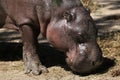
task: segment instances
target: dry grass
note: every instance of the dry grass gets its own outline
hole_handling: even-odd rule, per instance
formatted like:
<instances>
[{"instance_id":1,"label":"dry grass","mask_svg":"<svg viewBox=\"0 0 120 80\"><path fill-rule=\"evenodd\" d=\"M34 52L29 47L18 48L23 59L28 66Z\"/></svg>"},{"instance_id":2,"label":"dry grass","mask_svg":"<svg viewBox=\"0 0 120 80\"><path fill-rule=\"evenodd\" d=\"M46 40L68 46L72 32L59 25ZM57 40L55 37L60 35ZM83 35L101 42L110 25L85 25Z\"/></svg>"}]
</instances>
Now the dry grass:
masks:
<instances>
[{"instance_id":1,"label":"dry grass","mask_svg":"<svg viewBox=\"0 0 120 80\"><path fill-rule=\"evenodd\" d=\"M90 9L92 13L93 12L97 9L97 6L98 8L97 4L95 4L93 0L81 0L81 1L85 7Z\"/></svg>"},{"instance_id":2,"label":"dry grass","mask_svg":"<svg viewBox=\"0 0 120 80\"><path fill-rule=\"evenodd\" d=\"M104 55L111 56L111 57L114 56L120 56L120 32L110 32L112 33L108 33L101 35L103 36L98 37L98 42L100 46L101 47L104 54Z\"/></svg>"},{"instance_id":3,"label":"dry grass","mask_svg":"<svg viewBox=\"0 0 120 80\"><path fill-rule=\"evenodd\" d=\"M115 65L111 68L110 69L107 74L109 74L110 73L112 77L115 77L120 76L120 31L116 31L118 32L114 32L106 33L98 37L98 43L100 46L102 50L103 54L103 56L115 61Z\"/></svg>"}]
</instances>

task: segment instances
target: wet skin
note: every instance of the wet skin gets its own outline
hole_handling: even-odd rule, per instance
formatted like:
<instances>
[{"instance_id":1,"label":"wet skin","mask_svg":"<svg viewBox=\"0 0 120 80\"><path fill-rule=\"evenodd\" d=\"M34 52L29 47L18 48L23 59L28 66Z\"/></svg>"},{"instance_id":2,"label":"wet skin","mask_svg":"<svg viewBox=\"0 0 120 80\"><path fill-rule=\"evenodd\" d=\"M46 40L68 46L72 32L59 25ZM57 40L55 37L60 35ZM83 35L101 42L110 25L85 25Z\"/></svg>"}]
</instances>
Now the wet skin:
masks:
<instances>
[{"instance_id":1,"label":"wet skin","mask_svg":"<svg viewBox=\"0 0 120 80\"><path fill-rule=\"evenodd\" d=\"M102 53L100 48L96 40L97 35L97 31L93 20L90 16L89 12L84 8L79 0L16 0L0 0L0 26L17 30L22 34L23 46L23 58L25 65L26 69L26 73L30 73L31 72L36 75L40 74L42 72L48 72L47 68L43 65L42 65L38 56L38 43L37 38L39 34L40 33L47 38L48 41L56 48L61 51L65 52L66 56L66 61L70 68L74 71L80 73L86 73L90 72L94 70L101 65L102 61Z\"/></svg>"}]
</instances>

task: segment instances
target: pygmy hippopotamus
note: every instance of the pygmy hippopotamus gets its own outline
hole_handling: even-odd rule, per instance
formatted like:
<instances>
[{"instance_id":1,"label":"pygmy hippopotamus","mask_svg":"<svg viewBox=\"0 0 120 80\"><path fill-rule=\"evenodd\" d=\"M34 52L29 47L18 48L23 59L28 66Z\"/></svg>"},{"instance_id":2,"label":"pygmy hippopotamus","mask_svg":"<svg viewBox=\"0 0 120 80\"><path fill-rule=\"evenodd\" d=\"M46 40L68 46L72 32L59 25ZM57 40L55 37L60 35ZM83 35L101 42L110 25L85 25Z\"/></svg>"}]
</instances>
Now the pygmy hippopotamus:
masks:
<instances>
[{"instance_id":1,"label":"pygmy hippopotamus","mask_svg":"<svg viewBox=\"0 0 120 80\"><path fill-rule=\"evenodd\" d=\"M25 64L26 73L28 73L32 72L33 74L37 75L43 72L48 72L47 68L43 65L42 65L38 56L39 51L38 50L38 42L37 38L39 34L40 33L47 38L47 39L53 46L59 50L64 52L66 55L66 62L71 69L72 71L80 73L87 73L92 71L101 65L103 59L101 50L96 40L97 35L97 31L93 20L90 15L90 14L83 6L80 1L81 0L0 0L0 27L4 27L14 29L20 31L21 35L22 35L23 47L23 60Z\"/></svg>"}]
</instances>

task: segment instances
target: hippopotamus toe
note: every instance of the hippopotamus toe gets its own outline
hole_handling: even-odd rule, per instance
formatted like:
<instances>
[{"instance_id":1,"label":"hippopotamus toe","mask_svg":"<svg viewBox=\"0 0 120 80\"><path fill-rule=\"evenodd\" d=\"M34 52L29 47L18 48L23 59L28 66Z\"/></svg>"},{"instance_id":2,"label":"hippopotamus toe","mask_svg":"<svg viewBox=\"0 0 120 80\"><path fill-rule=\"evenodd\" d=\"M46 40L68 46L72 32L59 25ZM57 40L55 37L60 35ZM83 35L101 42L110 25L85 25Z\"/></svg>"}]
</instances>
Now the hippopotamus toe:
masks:
<instances>
[{"instance_id":1,"label":"hippopotamus toe","mask_svg":"<svg viewBox=\"0 0 120 80\"><path fill-rule=\"evenodd\" d=\"M31 71L33 75L38 75L42 73L47 73L48 71L46 67L42 65L38 64L40 65L36 65L32 66L30 65L26 68L25 73L25 74L29 74Z\"/></svg>"}]
</instances>

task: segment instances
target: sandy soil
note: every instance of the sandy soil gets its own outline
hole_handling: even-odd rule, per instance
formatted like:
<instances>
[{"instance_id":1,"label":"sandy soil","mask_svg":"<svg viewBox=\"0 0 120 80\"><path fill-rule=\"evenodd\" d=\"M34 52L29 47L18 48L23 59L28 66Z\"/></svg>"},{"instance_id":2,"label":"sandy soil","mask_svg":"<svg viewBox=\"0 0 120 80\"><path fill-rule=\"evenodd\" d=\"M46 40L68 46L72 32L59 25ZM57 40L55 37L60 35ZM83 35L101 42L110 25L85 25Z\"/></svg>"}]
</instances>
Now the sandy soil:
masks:
<instances>
[{"instance_id":1,"label":"sandy soil","mask_svg":"<svg viewBox=\"0 0 120 80\"><path fill-rule=\"evenodd\" d=\"M72 73L67 67L64 60L64 57L61 52L58 51L53 48L48 44L46 40L42 39L41 36L39 37L40 47L42 63L46 65L48 67L49 73L45 73L38 76L34 76L31 74L28 75L24 74L24 65L22 59L22 46L20 37L19 33L14 31L10 30L9 31L5 29L0 29L0 80L40 80L120 80L120 52L118 52L117 56L113 53L108 54L104 54L104 52L103 51L104 58L105 56L104 63L97 71L90 74L82 75ZM116 31L120 31L120 5L120 1L118 0L95 0L99 2L96 3L99 3L100 7L96 12L91 14L95 21L99 30L99 34L98 35L100 36L105 33L108 32ZM119 41L118 44L120 44Z\"/></svg>"}]
</instances>

